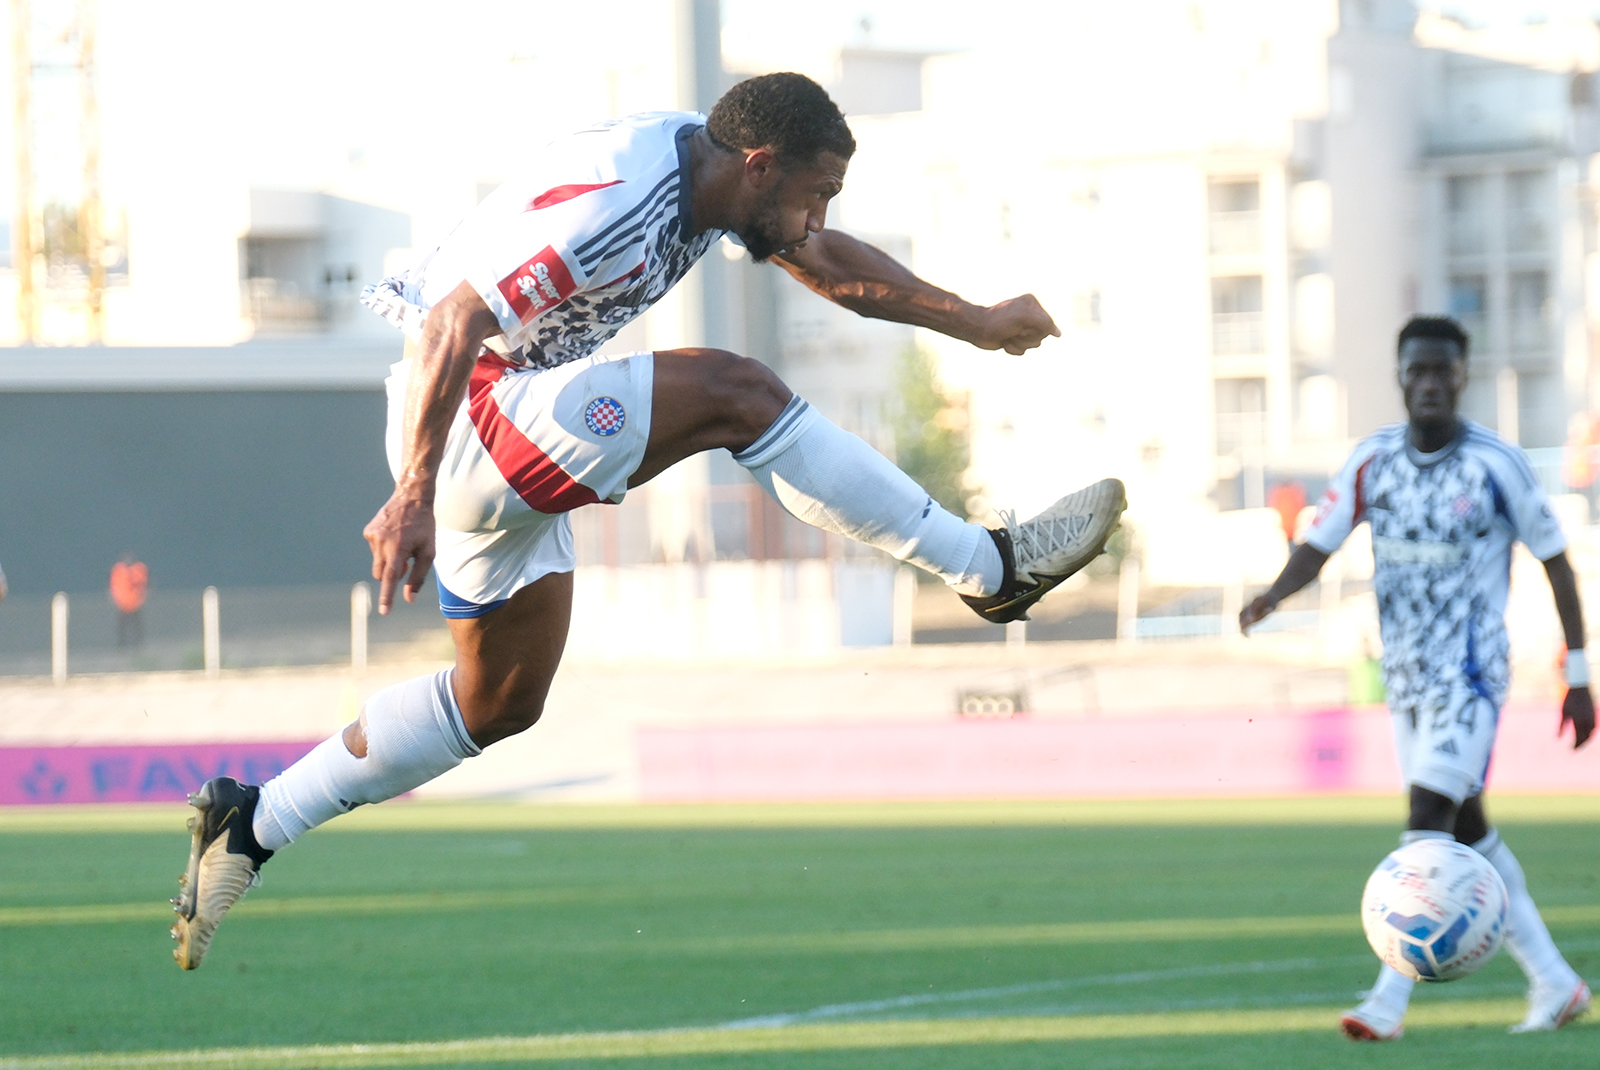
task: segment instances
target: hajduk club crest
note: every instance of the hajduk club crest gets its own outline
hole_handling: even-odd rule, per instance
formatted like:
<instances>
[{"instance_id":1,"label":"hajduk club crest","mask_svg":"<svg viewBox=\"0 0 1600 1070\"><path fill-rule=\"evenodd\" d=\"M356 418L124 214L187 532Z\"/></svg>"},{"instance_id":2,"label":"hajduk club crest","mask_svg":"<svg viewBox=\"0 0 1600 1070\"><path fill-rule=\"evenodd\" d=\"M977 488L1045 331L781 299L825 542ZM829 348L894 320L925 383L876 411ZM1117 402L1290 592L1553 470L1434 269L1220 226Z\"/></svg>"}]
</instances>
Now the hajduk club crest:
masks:
<instances>
[{"instance_id":1,"label":"hajduk club crest","mask_svg":"<svg viewBox=\"0 0 1600 1070\"><path fill-rule=\"evenodd\" d=\"M584 417L587 428L593 433L602 437L608 437L616 434L623 429L626 419L625 410L621 403L614 398L607 396L601 396L590 401L585 410Z\"/></svg>"}]
</instances>

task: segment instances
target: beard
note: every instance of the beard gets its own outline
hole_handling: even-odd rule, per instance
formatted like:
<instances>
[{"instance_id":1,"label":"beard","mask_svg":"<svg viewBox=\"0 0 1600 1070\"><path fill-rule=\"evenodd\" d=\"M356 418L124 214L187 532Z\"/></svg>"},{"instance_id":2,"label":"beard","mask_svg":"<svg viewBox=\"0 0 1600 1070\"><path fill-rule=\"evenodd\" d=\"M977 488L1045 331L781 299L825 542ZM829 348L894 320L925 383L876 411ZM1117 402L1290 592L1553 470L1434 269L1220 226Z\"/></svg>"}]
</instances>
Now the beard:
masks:
<instances>
[{"instance_id":1,"label":"beard","mask_svg":"<svg viewBox=\"0 0 1600 1070\"><path fill-rule=\"evenodd\" d=\"M776 196L769 195L758 205L753 217L742 230L736 232L755 263L762 263L783 252L790 244L783 238L780 208Z\"/></svg>"}]
</instances>

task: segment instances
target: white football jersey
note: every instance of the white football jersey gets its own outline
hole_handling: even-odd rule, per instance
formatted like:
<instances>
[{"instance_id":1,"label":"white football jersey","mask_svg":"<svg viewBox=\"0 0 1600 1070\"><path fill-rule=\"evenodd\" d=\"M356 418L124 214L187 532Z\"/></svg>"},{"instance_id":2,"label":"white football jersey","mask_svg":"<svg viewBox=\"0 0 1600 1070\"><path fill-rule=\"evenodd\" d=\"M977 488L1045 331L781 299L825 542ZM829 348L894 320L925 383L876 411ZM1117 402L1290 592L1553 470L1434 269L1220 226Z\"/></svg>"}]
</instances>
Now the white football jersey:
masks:
<instances>
[{"instance_id":1,"label":"white football jersey","mask_svg":"<svg viewBox=\"0 0 1600 1070\"><path fill-rule=\"evenodd\" d=\"M490 345L518 365L547 369L587 356L664 295L724 233L714 229L691 236L691 169L687 139L704 126L705 117L696 113L662 112L636 115L587 129L552 142L525 173L513 176L477 206L433 252L403 274L387 278L363 291L361 302L417 338L429 308L466 280L498 318L504 336Z\"/></svg>"},{"instance_id":2,"label":"white football jersey","mask_svg":"<svg viewBox=\"0 0 1600 1070\"><path fill-rule=\"evenodd\" d=\"M1391 710L1431 716L1463 686L1501 707L1509 684L1508 642L1504 623L1512 544L1520 539L1541 562L1565 550L1566 541L1523 451L1482 426L1464 419L1455 440L1435 453L1423 454L1411 446L1407 424L1385 426L1360 444L1327 489L1305 541L1327 554L1336 550L1363 520L1371 527L1385 679Z\"/></svg>"}]
</instances>

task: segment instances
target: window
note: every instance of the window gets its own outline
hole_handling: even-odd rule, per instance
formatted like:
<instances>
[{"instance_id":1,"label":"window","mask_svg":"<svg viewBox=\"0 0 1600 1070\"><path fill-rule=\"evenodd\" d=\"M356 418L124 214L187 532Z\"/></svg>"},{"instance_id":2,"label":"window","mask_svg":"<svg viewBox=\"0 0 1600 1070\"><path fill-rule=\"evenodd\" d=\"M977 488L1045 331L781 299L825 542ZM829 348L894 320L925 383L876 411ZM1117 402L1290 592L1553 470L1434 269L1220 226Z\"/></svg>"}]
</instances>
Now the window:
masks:
<instances>
[{"instance_id":1,"label":"window","mask_svg":"<svg viewBox=\"0 0 1600 1070\"><path fill-rule=\"evenodd\" d=\"M1450 277L1449 286L1449 314L1459 322L1469 335L1474 349L1481 349L1487 346L1488 340L1485 333L1487 310L1487 279L1483 274L1463 274Z\"/></svg>"},{"instance_id":2,"label":"window","mask_svg":"<svg viewBox=\"0 0 1600 1070\"><path fill-rule=\"evenodd\" d=\"M1224 509L1259 507L1264 504L1264 464L1266 453L1266 381L1261 378L1221 378L1214 381L1215 451L1218 460L1218 481L1214 492L1219 506Z\"/></svg>"},{"instance_id":3,"label":"window","mask_svg":"<svg viewBox=\"0 0 1600 1070\"><path fill-rule=\"evenodd\" d=\"M1217 180L1209 183L1208 196L1210 251L1214 254L1232 255L1258 253L1261 247L1260 204L1260 188L1258 180Z\"/></svg>"},{"instance_id":4,"label":"window","mask_svg":"<svg viewBox=\"0 0 1600 1070\"><path fill-rule=\"evenodd\" d=\"M1240 180L1213 181L1209 184L1208 193L1209 210L1213 213L1255 212L1259 210L1259 182L1253 179Z\"/></svg>"},{"instance_id":5,"label":"window","mask_svg":"<svg viewBox=\"0 0 1600 1070\"><path fill-rule=\"evenodd\" d=\"M1508 279L1508 312L1510 344L1513 351L1544 350L1548 345L1547 315L1548 295L1548 277L1545 271L1512 272Z\"/></svg>"},{"instance_id":6,"label":"window","mask_svg":"<svg viewBox=\"0 0 1600 1070\"><path fill-rule=\"evenodd\" d=\"M1512 172L1506 176L1507 247L1509 252L1540 252L1548 247L1550 237L1548 219L1554 196L1549 172L1543 171Z\"/></svg>"},{"instance_id":7,"label":"window","mask_svg":"<svg viewBox=\"0 0 1600 1070\"><path fill-rule=\"evenodd\" d=\"M1472 255L1484 253L1486 247L1487 181L1483 175L1451 176L1447 181L1447 204L1449 253L1457 255Z\"/></svg>"},{"instance_id":8,"label":"window","mask_svg":"<svg viewBox=\"0 0 1600 1070\"><path fill-rule=\"evenodd\" d=\"M323 244L320 238L278 237L248 237L243 239L244 291L248 313L259 330L274 331L317 330L324 326L328 313L324 283Z\"/></svg>"},{"instance_id":9,"label":"window","mask_svg":"<svg viewBox=\"0 0 1600 1070\"><path fill-rule=\"evenodd\" d=\"M1263 313L1262 278L1258 275L1216 277L1212 279L1212 331L1213 353L1217 355L1244 355L1265 352Z\"/></svg>"}]
</instances>

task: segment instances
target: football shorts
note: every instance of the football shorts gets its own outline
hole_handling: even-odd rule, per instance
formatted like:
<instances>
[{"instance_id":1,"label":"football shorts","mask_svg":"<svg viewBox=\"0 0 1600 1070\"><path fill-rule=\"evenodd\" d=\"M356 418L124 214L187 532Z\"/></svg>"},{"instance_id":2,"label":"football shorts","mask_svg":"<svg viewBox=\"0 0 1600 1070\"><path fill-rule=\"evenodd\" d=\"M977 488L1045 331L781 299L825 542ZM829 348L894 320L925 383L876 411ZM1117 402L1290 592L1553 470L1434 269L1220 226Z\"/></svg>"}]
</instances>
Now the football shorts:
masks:
<instances>
[{"instance_id":1,"label":"football shorts","mask_svg":"<svg viewBox=\"0 0 1600 1070\"><path fill-rule=\"evenodd\" d=\"M1499 710L1490 700L1464 683L1451 690L1445 703L1430 714L1420 710L1414 719L1409 713L1392 713L1397 755L1407 785L1417 785L1460 802L1483 791L1497 731Z\"/></svg>"},{"instance_id":2,"label":"football shorts","mask_svg":"<svg viewBox=\"0 0 1600 1070\"><path fill-rule=\"evenodd\" d=\"M468 393L449 430L435 497L436 551L434 567L445 617L476 618L502 604L518 590L548 574L571 571L576 564L569 512L586 504L622 502L629 478L642 463L649 434L653 380L653 353L590 357L545 370L522 369L486 350L474 369ZM388 407L386 447L390 468L398 480L401 464L406 395L413 359L394 364L386 384Z\"/></svg>"}]
</instances>

